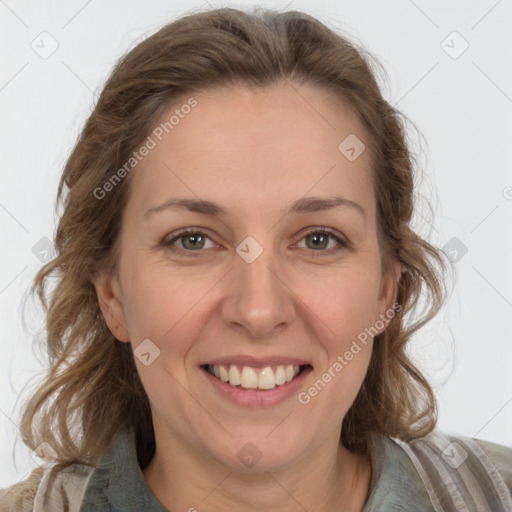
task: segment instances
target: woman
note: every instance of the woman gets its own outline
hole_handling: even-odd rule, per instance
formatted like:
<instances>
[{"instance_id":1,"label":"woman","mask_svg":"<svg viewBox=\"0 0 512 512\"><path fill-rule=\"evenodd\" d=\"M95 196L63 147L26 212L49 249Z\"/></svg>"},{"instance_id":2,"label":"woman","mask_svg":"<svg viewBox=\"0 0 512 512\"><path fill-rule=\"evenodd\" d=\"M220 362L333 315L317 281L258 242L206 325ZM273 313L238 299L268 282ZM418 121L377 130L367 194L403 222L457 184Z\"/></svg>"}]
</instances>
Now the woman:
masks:
<instances>
[{"instance_id":1,"label":"woman","mask_svg":"<svg viewBox=\"0 0 512 512\"><path fill-rule=\"evenodd\" d=\"M410 336L435 315L444 301L445 256L408 227L413 211L413 169L399 113L383 99L363 51L304 13L219 9L191 14L171 23L130 51L116 66L64 169L58 196L68 189L55 241L58 256L37 275L34 286L47 309L48 349L52 362L47 378L26 406L21 423L24 442L50 461L23 482L3 491L3 510L157 511L280 510L351 511L512 510L512 448L485 441L446 435L436 430L437 409L432 389L404 351ZM427 312L409 324L405 315L414 312L422 290L429 299ZM57 271L57 286L46 302L45 281Z\"/></svg>"}]
</instances>

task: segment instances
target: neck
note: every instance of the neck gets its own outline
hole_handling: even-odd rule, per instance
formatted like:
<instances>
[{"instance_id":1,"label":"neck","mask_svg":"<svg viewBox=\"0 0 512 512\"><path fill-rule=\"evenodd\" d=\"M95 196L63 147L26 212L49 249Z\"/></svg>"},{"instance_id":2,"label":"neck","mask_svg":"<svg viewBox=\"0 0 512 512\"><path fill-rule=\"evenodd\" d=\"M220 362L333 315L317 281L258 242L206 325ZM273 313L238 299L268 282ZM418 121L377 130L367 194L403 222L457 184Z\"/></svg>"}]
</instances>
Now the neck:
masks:
<instances>
[{"instance_id":1,"label":"neck","mask_svg":"<svg viewBox=\"0 0 512 512\"><path fill-rule=\"evenodd\" d=\"M307 510L313 512L325 512L335 510L343 510L349 512L361 512L368 497L371 479L371 465L368 458L350 452L337 442L333 445L332 439L327 441L312 453L278 471L264 471L238 472L234 471L182 442L160 441L156 435L156 452L150 464L143 472L146 483L163 506L170 510L210 511L231 510L235 507L239 512L253 512L257 510L292 512Z\"/></svg>"}]
</instances>

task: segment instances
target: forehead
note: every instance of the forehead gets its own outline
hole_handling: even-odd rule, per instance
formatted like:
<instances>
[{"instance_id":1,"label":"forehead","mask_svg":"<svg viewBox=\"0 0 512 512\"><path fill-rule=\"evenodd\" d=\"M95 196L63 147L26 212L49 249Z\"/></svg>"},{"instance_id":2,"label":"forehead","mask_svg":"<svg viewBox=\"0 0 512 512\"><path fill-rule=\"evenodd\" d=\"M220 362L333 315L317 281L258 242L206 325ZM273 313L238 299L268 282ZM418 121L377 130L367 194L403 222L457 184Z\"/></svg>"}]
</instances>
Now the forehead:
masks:
<instances>
[{"instance_id":1,"label":"forehead","mask_svg":"<svg viewBox=\"0 0 512 512\"><path fill-rule=\"evenodd\" d=\"M369 148L366 133L357 115L351 109L330 93L313 86L299 86L287 83L260 88L236 86L206 90L183 96L165 110L149 135L155 146L142 160L134 172L132 187L133 202L140 208L153 206L160 201L182 196L210 199L213 195L217 201L242 207L250 199L254 201L254 206L276 202L279 208L304 195L332 194L335 189L351 199L366 203L367 209L372 210L371 159L368 150L363 151L358 158L352 161L340 150L340 144L354 137Z\"/></svg>"}]
</instances>

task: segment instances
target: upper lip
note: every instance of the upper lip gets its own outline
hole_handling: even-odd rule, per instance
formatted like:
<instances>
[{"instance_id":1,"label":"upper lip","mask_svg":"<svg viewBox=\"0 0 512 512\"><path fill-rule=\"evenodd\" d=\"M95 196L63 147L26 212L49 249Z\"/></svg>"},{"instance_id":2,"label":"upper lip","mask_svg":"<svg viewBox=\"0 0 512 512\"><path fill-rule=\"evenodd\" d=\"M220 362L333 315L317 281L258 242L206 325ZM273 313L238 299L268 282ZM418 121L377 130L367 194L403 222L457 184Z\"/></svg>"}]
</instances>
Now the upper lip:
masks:
<instances>
[{"instance_id":1,"label":"upper lip","mask_svg":"<svg viewBox=\"0 0 512 512\"><path fill-rule=\"evenodd\" d=\"M258 358L247 355L234 355L230 356L217 357L203 364L205 365L226 365L230 364L242 366L248 366L258 368L267 366L292 365L297 365L301 366L306 365L312 365L309 361L302 359L285 355L281 356L273 356Z\"/></svg>"}]
</instances>

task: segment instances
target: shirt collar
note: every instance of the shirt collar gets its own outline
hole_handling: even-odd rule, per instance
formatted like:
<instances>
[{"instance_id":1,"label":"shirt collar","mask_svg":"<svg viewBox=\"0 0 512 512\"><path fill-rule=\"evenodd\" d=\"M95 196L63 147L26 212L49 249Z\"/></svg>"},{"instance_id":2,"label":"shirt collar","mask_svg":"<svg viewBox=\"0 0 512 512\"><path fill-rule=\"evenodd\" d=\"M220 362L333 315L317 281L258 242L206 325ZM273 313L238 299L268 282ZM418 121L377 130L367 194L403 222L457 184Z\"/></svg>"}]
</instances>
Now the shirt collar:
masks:
<instances>
[{"instance_id":1,"label":"shirt collar","mask_svg":"<svg viewBox=\"0 0 512 512\"><path fill-rule=\"evenodd\" d=\"M391 438L372 431L370 435L370 447L372 470L372 475L369 494L363 512L374 512L406 510L410 512L432 510L428 495L411 460L405 451Z\"/></svg>"}]
</instances>

